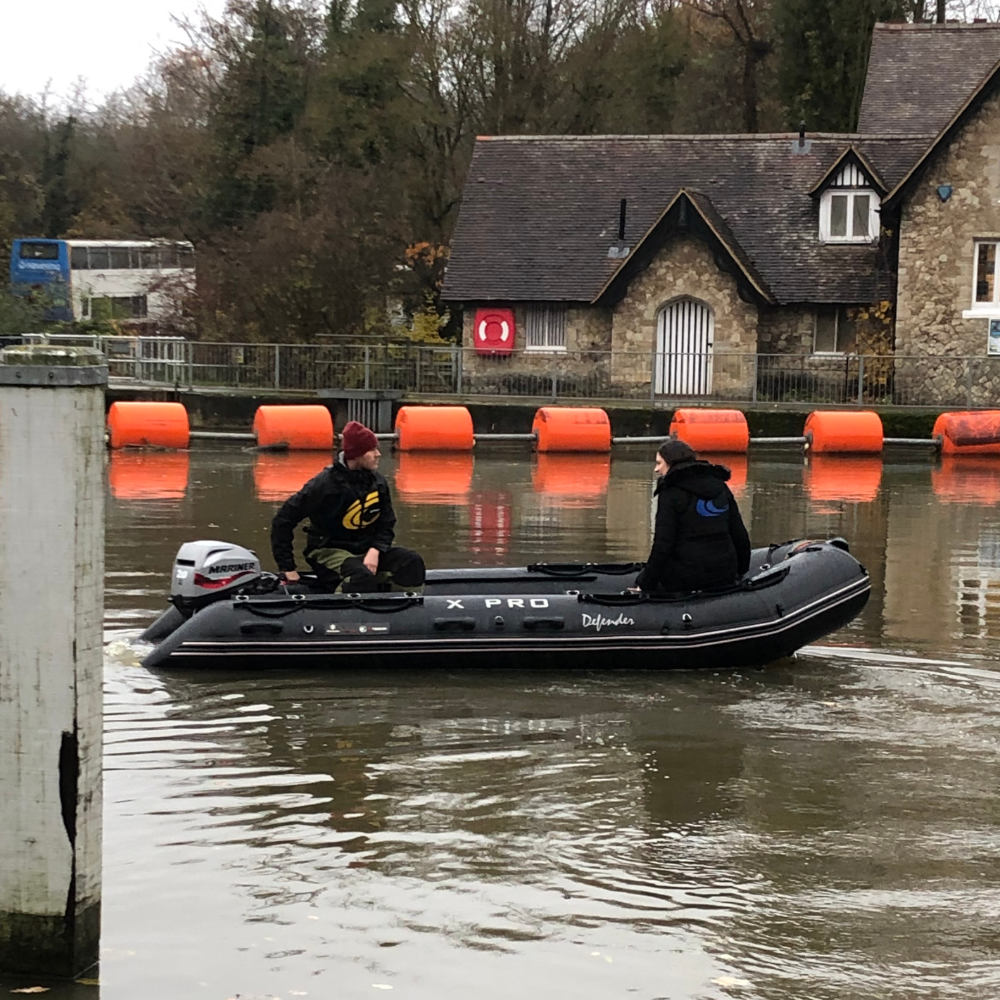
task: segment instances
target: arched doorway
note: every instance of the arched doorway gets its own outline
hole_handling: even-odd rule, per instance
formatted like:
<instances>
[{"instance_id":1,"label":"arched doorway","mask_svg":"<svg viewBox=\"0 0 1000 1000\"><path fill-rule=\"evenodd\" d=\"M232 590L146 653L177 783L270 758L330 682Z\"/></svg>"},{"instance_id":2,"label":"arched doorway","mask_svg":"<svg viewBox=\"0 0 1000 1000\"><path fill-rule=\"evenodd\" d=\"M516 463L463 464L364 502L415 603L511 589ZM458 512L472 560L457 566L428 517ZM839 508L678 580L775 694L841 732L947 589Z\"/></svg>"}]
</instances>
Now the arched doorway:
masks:
<instances>
[{"instance_id":1,"label":"arched doorway","mask_svg":"<svg viewBox=\"0 0 1000 1000\"><path fill-rule=\"evenodd\" d=\"M713 358L714 318L711 308L701 301L685 296L668 304L658 313L656 352L654 360L654 390L656 394L675 395L703 395L711 393Z\"/></svg>"}]
</instances>

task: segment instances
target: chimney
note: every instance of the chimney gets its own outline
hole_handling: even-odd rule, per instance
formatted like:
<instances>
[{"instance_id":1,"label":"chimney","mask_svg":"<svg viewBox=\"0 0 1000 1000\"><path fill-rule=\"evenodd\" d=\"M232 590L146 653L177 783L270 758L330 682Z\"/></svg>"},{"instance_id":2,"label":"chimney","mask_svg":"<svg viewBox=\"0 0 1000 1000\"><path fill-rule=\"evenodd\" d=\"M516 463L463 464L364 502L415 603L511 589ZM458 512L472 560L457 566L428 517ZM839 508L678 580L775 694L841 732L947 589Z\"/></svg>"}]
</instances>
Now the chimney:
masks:
<instances>
[{"instance_id":1,"label":"chimney","mask_svg":"<svg viewBox=\"0 0 1000 1000\"><path fill-rule=\"evenodd\" d=\"M631 248L625 245L626 212L627 206L627 199L621 198L619 208L619 218L617 238L616 243L609 247L607 253L608 258L615 259L625 259L629 254Z\"/></svg>"}]
</instances>

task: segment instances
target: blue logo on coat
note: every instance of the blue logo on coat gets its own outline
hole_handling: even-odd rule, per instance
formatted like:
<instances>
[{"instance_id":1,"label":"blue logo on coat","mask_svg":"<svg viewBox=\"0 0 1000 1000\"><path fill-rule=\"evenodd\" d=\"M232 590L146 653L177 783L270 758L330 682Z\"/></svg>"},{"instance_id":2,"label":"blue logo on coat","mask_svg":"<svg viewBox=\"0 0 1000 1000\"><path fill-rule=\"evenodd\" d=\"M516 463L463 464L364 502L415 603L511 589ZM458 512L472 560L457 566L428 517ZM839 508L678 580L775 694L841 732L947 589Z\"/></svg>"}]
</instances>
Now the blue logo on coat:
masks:
<instances>
[{"instance_id":1,"label":"blue logo on coat","mask_svg":"<svg viewBox=\"0 0 1000 1000\"><path fill-rule=\"evenodd\" d=\"M722 507L717 507L713 500L708 500L698 499L696 506L697 514L703 517L717 517L728 513L729 507L728 503Z\"/></svg>"}]
</instances>

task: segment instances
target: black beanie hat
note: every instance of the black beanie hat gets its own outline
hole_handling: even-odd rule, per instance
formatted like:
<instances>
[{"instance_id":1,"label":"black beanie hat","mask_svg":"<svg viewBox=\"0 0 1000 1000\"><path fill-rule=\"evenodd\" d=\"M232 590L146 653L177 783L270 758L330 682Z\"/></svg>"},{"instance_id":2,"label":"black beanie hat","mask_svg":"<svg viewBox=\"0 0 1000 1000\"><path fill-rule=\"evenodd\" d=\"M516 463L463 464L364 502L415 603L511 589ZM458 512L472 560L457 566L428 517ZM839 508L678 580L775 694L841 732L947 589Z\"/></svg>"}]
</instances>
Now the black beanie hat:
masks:
<instances>
[{"instance_id":1,"label":"black beanie hat","mask_svg":"<svg viewBox=\"0 0 1000 1000\"><path fill-rule=\"evenodd\" d=\"M696 454L692 448L685 442L677 438L670 438L661 445L658 450L660 455L669 466L679 462L696 460Z\"/></svg>"}]
</instances>

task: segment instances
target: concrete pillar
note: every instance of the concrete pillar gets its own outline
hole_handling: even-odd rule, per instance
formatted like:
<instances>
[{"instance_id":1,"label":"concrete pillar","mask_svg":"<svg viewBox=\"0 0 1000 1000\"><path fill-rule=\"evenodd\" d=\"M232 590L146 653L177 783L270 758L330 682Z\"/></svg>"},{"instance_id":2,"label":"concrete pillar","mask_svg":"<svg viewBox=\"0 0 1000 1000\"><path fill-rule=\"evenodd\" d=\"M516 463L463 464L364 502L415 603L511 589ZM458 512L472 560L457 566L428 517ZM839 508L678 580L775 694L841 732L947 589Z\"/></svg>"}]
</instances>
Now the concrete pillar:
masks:
<instances>
[{"instance_id":1,"label":"concrete pillar","mask_svg":"<svg viewBox=\"0 0 1000 1000\"><path fill-rule=\"evenodd\" d=\"M14 347L0 352L0 970L74 977L97 961L100 932L102 768L102 642L104 541L104 399L108 373L101 353L90 348Z\"/></svg>"}]
</instances>

